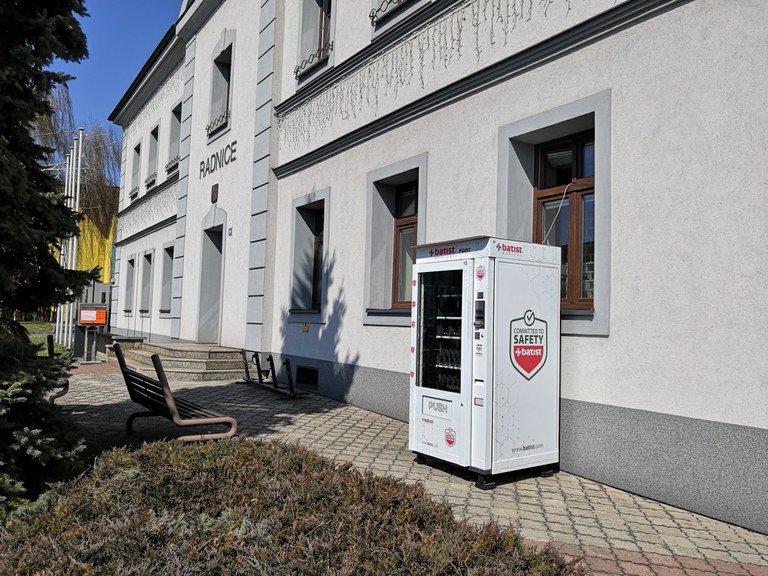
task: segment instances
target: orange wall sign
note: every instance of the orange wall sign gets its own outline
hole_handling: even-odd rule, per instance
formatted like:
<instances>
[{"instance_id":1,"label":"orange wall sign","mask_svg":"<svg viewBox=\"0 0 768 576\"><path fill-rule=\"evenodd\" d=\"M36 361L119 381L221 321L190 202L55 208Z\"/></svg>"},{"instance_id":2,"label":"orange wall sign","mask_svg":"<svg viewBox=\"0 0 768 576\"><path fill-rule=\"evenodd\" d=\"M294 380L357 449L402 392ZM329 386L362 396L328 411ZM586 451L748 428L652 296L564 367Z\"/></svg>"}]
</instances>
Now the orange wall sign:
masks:
<instances>
[{"instance_id":1,"label":"orange wall sign","mask_svg":"<svg viewBox=\"0 0 768 576\"><path fill-rule=\"evenodd\" d=\"M84 306L80 308L79 319L79 325L106 325L107 316L107 312L106 308L86 307Z\"/></svg>"}]
</instances>

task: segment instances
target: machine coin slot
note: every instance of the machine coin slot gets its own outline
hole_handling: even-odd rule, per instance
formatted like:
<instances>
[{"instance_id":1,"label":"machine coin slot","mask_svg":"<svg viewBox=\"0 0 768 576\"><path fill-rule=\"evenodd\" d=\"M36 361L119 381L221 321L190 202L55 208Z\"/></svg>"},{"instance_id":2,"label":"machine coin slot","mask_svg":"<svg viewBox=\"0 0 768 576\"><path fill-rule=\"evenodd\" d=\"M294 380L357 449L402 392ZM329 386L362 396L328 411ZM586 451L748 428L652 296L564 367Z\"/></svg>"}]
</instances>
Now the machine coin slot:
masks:
<instances>
[{"instance_id":1,"label":"machine coin slot","mask_svg":"<svg viewBox=\"0 0 768 576\"><path fill-rule=\"evenodd\" d=\"M475 300L475 318L474 325L475 329L485 329L485 300Z\"/></svg>"}]
</instances>

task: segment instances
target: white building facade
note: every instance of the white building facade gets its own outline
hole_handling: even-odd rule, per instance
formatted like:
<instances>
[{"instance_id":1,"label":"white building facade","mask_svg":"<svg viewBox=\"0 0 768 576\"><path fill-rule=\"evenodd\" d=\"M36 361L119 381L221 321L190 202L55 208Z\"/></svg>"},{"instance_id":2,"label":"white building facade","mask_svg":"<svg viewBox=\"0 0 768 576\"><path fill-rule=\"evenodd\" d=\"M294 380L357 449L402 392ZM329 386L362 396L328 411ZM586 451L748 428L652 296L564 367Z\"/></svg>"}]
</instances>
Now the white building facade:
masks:
<instances>
[{"instance_id":1,"label":"white building facade","mask_svg":"<svg viewBox=\"0 0 768 576\"><path fill-rule=\"evenodd\" d=\"M298 0L294 2L230 0L183 5L180 18L112 115L124 128L124 165L112 325L117 333L241 347L290 358L304 384L317 392L404 420L408 415L411 246L481 235L562 245L561 469L762 532L768 532L768 413L766 335L768 316L761 283L768 257L763 196L768 191L762 70L768 58L768 11L759 0L740 0L723 5L715 0L556 0L546 3L516 0L366 1ZM146 184L153 168L173 158L173 111L181 104L178 177L167 171ZM169 293L164 265L173 261ZM228 101L222 107L219 87L225 84ZM161 143L153 165L153 137Z\"/></svg>"}]
</instances>

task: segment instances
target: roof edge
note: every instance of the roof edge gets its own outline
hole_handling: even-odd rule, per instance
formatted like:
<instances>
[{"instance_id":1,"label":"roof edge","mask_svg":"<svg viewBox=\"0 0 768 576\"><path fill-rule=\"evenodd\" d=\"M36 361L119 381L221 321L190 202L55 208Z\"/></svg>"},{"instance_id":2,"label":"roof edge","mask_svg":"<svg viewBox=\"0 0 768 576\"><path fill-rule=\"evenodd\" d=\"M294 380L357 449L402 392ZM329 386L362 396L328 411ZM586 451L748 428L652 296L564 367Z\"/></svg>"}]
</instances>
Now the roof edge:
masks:
<instances>
[{"instance_id":1,"label":"roof edge","mask_svg":"<svg viewBox=\"0 0 768 576\"><path fill-rule=\"evenodd\" d=\"M176 36L176 22L170 26L170 27L149 57L120 100L108 117L109 121L114 123L131 98L150 71L159 60L161 56L170 45Z\"/></svg>"}]
</instances>

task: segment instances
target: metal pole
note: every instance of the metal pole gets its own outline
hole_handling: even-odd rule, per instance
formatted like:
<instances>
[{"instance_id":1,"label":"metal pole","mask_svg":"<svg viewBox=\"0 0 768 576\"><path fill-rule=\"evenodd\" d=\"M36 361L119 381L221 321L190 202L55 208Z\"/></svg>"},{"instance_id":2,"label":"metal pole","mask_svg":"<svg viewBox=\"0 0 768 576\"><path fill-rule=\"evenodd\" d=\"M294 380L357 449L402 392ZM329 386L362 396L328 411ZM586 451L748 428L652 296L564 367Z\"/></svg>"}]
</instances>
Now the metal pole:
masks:
<instances>
[{"instance_id":1,"label":"metal pole","mask_svg":"<svg viewBox=\"0 0 768 576\"><path fill-rule=\"evenodd\" d=\"M74 193L74 198L73 209L76 214L79 214L80 208L80 195L81 179L82 157L83 133L83 128L80 128L76 142L77 144L77 159L76 170L73 175ZM76 234L72 240L72 265L70 269L77 270L78 246L78 237ZM73 338L75 320L70 329L70 338ZM72 308L76 308L76 303L80 300L82 295L79 295L77 301L71 304ZM76 310L70 315L74 316Z\"/></svg>"},{"instance_id":2,"label":"metal pole","mask_svg":"<svg viewBox=\"0 0 768 576\"><path fill-rule=\"evenodd\" d=\"M62 344L63 326L64 322L63 321L64 308L63 304L59 303L57 309L55 333L56 341L58 344ZM64 177L64 192L65 202L68 205L67 193L70 164L70 156L67 154L66 161L66 165ZM59 264L61 268L66 268L66 243L61 241L59 260Z\"/></svg>"},{"instance_id":3,"label":"metal pole","mask_svg":"<svg viewBox=\"0 0 768 576\"><path fill-rule=\"evenodd\" d=\"M71 302L66 304L67 312L66 326L64 342L67 348L71 348L72 334L73 306ZM75 137L71 150L71 154L73 159L70 174L69 182L70 200L70 208L73 208L74 204L74 198L71 196L74 191L74 176L75 156L77 141ZM71 270L74 269L73 254L73 238L69 238L68 245L68 261L67 268Z\"/></svg>"}]
</instances>

